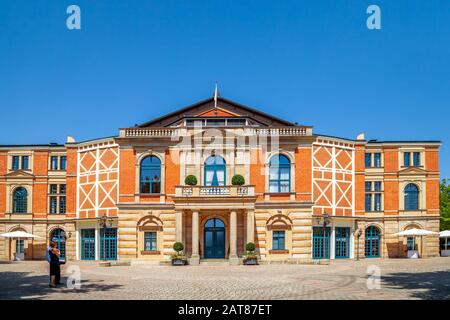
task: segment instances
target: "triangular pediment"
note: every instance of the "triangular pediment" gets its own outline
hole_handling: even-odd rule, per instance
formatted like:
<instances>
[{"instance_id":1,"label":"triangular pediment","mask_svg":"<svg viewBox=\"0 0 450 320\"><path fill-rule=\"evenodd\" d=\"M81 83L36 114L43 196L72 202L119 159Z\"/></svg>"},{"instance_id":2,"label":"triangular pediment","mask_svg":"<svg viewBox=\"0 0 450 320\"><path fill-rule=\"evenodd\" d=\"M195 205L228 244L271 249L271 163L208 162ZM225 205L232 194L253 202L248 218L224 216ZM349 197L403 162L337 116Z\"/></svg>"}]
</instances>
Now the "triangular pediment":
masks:
<instances>
[{"instance_id":1,"label":"triangular pediment","mask_svg":"<svg viewBox=\"0 0 450 320\"><path fill-rule=\"evenodd\" d=\"M29 178L35 176L29 172L22 170L16 170L18 171L13 171L5 175L8 177L24 177Z\"/></svg>"},{"instance_id":2,"label":"triangular pediment","mask_svg":"<svg viewBox=\"0 0 450 320\"><path fill-rule=\"evenodd\" d=\"M419 167L409 167L399 171L399 174L405 175L408 174L408 175L413 174L426 174L427 172L427 171Z\"/></svg>"},{"instance_id":3,"label":"triangular pediment","mask_svg":"<svg viewBox=\"0 0 450 320\"><path fill-rule=\"evenodd\" d=\"M218 108L215 107L211 109L203 112L195 116L198 117L240 117L240 115L229 111L225 109L217 107Z\"/></svg>"},{"instance_id":4,"label":"triangular pediment","mask_svg":"<svg viewBox=\"0 0 450 320\"><path fill-rule=\"evenodd\" d=\"M167 127L176 126L182 119L191 118L230 117L243 118L247 118L252 125L266 127L272 126L277 127L296 126L296 124L290 122L265 113L254 108L249 107L221 97L218 97L217 102L212 98L207 99L194 104L153 120L144 123L138 126L139 128L158 127Z\"/></svg>"}]
</instances>

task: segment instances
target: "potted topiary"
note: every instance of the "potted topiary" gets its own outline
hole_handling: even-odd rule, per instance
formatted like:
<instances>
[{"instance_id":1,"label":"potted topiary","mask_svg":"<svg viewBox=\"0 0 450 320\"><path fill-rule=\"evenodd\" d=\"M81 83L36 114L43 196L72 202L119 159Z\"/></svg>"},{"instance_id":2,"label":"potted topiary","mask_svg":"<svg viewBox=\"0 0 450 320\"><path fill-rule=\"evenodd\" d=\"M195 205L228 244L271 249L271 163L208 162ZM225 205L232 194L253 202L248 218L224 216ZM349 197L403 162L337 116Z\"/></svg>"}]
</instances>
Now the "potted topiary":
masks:
<instances>
[{"instance_id":1,"label":"potted topiary","mask_svg":"<svg viewBox=\"0 0 450 320\"><path fill-rule=\"evenodd\" d=\"M246 265L257 265L258 263L257 257L255 253L256 246L254 243L250 242L246 244L246 254L244 254L243 258L243 264Z\"/></svg>"},{"instance_id":2,"label":"potted topiary","mask_svg":"<svg viewBox=\"0 0 450 320\"><path fill-rule=\"evenodd\" d=\"M237 186L241 186L245 184L245 180L243 176L238 174L232 177L232 185Z\"/></svg>"},{"instance_id":3,"label":"potted topiary","mask_svg":"<svg viewBox=\"0 0 450 320\"><path fill-rule=\"evenodd\" d=\"M189 175L187 176L186 176L185 180L185 184L188 185L193 186L197 185L197 178L193 175Z\"/></svg>"},{"instance_id":4,"label":"potted topiary","mask_svg":"<svg viewBox=\"0 0 450 320\"><path fill-rule=\"evenodd\" d=\"M172 253L171 259L173 267L174 266L186 265L187 263L187 256L181 253L184 249L184 245L180 242L175 242L173 246L173 250L177 252L173 254Z\"/></svg>"}]
</instances>

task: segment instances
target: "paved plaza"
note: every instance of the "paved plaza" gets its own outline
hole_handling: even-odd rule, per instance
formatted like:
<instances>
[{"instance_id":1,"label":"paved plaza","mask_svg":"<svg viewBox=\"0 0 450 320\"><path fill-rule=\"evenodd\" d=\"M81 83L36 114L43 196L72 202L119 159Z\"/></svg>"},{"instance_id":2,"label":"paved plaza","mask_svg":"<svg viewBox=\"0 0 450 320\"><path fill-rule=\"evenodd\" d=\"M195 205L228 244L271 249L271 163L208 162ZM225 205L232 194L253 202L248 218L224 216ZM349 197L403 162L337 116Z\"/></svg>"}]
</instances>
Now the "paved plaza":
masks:
<instances>
[{"instance_id":1,"label":"paved plaza","mask_svg":"<svg viewBox=\"0 0 450 320\"><path fill-rule=\"evenodd\" d=\"M342 261L334 261L329 265L271 265L249 266L195 266L177 267L140 264L129 266L100 267L97 262L71 262L63 267L63 282L66 282L67 271L78 265L81 273L81 289L69 289L65 286L57 289L49 289L48 284L48 265L45 261L0 263L0 299L153 299L218 299L261 300L284 299L364 299L450 299L450 258L432 258L434 259L412 260L401 259L387 260ZM380 288L369 290L367 284L367 270L379 270L372 266L377 266L381 272ZM376 279L368 281L376 288L377 283Z\"/></svg>"}]
</instances>

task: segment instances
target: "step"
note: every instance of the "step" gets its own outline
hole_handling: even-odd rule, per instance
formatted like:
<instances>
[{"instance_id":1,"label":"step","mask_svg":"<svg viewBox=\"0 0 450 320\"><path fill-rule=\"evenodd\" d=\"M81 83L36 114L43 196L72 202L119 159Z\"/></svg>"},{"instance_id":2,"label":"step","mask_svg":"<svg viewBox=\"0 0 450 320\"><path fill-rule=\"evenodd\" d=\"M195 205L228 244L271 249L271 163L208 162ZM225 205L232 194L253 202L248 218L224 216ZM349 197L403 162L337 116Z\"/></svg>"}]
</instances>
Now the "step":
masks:
<instances>
[{"instance_id":1,"label":"step","mask_svg":"<svg viewBox=\"0 0 450 320\"><path fill-rule=\"evenodd\" d=\"M229 260L227 259L201 259L200 261L200 265L205 266L228 266L229 264Z\"/></svg>"}]
</instances>

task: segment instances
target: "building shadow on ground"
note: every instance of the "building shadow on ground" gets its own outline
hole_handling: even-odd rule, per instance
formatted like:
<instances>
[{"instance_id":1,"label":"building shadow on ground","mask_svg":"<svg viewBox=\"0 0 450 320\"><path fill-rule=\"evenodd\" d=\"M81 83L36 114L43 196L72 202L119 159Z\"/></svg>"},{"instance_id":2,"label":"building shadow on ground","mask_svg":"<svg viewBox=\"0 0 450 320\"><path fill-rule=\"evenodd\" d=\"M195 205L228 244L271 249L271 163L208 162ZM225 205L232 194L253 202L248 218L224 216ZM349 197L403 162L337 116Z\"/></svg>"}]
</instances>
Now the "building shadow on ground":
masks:
<instances>
[{"instance_id":1,"label":"building shadow on ground","mask_svg":"<svg viewBox=\"0 0 450 320\"><path fill-rule=\"evenodd\" d=\"M413 290L410 295L410 297L424 300L446 300L450 299L450 270L448 271L425 272L411 273L393 273L382 276L383 286L390 289Z\"/></svg>"},{"instance_id":2,"label":"building shadow on ground","mask_svg":"<svg viewBox=\"0 0 450 320\"><path fill-rule=\"evenodd\" d=\"M64 284L57 287L59 288L49 288L49 276L45 275L33 275L27 272L15 272L9 271L7 272L0 272L0 300L20 300L24 299L28 300L55 299L70 299L70 295L77 295L77 299L83 299L82 293L85 293L102 291L102 292L116 289L120 289L121 285L109 284L105 284L103 280L82 280L80 289L69 289L66 284L67 278L62 276L61 281Z\"/></svg>"}]
</instances>

